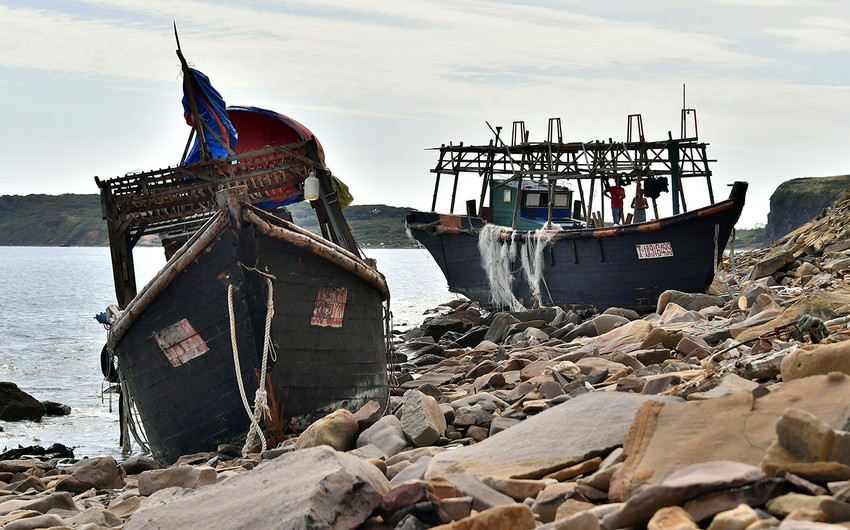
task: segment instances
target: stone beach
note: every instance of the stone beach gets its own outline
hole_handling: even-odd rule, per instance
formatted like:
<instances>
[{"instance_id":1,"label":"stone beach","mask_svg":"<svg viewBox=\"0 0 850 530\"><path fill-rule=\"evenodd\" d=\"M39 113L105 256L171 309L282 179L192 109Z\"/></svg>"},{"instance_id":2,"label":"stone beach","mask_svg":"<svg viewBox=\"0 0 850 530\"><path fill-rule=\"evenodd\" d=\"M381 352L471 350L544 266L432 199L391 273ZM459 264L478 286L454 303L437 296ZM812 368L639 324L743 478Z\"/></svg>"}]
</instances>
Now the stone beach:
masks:
<instances>
[{"instance_id":1,"label":"stone beach","mask_svg":"<svg viewBox=\"0 0 850 530\"><path fill-rule=\"evenodd\" d=\"M168 467L139 455L120 463L109 457L76 461L21 459L0 461L0 525L7 530L219 528L506 529L581 530L629 528L730 530L850 528L850 256L850 200L843 198L814 220L765 249L736 254L723 262L708 293L664 292L654 314L640 315L631 310L573 311L548 307L505 313L460 300L439 308L420 325L398 336L393 364L394 389L388 403L371 403L356 412L336 411L274 448L241 455L241 447L221 446L208 453L186 455Z\"/></svg>"}]
</instances>

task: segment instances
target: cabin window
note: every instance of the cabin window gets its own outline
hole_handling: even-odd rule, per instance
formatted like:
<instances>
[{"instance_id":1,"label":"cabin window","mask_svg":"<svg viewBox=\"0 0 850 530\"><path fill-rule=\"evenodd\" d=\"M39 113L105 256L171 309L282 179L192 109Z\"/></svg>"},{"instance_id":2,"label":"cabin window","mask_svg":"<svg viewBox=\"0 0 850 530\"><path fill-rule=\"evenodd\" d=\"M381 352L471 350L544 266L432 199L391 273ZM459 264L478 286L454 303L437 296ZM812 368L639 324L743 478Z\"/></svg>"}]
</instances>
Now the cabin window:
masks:
<instances>
[{"instance_id":1,"label":"cabin window","mask_svg":"<svg viewBox=\"0 0 850 530\"><path fill-rule=\"evenodd\" d=\"M536 207L540 206L540 202L541 196L539 193L527 193L526 196L525 205L531 207Z\"/></svg>"},{"instance_id":2,"label":"cabin window","mask_svg":"<svg viewBox=\"0 0 850 530\"><path fill-rule=\"evenodd\" d=\"M555 207L568 207L570 201L569 194L559 193L555 195L554 204Z\"/></svg>"},{"instance_id":3,"label":"cabin window","mask_svg":"<svg viewBox=\"0 0 850 530\"><path fill-rule=\"evenodd\" d=\"M511 197L511 189L507 189L503 191L503 202L507 203L511 202L512 198Z\"/></svg>"}]
</instances>

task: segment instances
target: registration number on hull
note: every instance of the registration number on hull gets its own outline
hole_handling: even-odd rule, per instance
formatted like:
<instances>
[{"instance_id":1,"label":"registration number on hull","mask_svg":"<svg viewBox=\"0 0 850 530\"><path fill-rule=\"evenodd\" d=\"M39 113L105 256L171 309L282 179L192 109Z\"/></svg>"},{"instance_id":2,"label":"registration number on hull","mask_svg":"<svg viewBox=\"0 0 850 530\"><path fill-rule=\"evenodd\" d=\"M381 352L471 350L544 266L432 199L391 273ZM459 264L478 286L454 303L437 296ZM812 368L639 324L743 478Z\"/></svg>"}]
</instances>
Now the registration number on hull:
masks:
<instances>
[{"instance_id":1,"label":"registration number on hull","mask_svg":"<svg viewBox=\"0 0 850 530\"><path fill-rule=\"evenodd\" d=\"M639 259L649 259L669 257L674 256L671 242L662 242L660 243L654 243L650 244L636 245L637 254Z\"/></svg>"}]
</instances>

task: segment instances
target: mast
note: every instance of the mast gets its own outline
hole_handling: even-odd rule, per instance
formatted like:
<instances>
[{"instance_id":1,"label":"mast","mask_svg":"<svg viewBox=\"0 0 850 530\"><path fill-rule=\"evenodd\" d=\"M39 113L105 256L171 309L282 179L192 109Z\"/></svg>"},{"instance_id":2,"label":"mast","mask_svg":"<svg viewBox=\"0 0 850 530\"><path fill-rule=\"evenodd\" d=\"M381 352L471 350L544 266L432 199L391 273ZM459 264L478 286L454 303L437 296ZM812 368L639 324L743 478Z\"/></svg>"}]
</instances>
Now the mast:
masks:
<instances>
[{"instance_id":1,"label":"mast","mask_svg":"<svg viewBox=\"0 0 850 530\"><path fill-rule=\"evenodd\" d=\"M201 149L201 160L205 162L211 159L203 128L203 121L200 116L195 98L194 87L192 80L192 76L185 58L182 53L176 26L176 22L174 22L174 31L177 48L176 53L180 61L184 79L185 91L188 97L192 114L193 128L198 137L199 144ZM184 153L184 160L186 155Z\"/></svg>"}]
</instances>

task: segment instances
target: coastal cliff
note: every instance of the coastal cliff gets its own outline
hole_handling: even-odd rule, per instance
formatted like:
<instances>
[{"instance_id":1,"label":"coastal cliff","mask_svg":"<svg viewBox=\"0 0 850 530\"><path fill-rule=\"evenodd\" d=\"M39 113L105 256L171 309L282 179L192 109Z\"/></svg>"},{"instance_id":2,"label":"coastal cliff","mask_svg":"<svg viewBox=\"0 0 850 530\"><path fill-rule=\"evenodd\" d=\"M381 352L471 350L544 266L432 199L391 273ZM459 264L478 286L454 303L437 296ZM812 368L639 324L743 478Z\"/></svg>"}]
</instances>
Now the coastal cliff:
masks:
<instances>
[{"instance_id":1,"label":"coastal cliff","mask_svg":"<svg viewBox=\"0 0 850 530\"><path fill-rule=\"evenodd\" d=\"M786 234L792 231L821 214L824 209L832 204L850 185L850 175L839 176L795 178L781 183L770 197L770 208L765 234L764 245L770 245Z\"/></svg>"}]
</instances>

